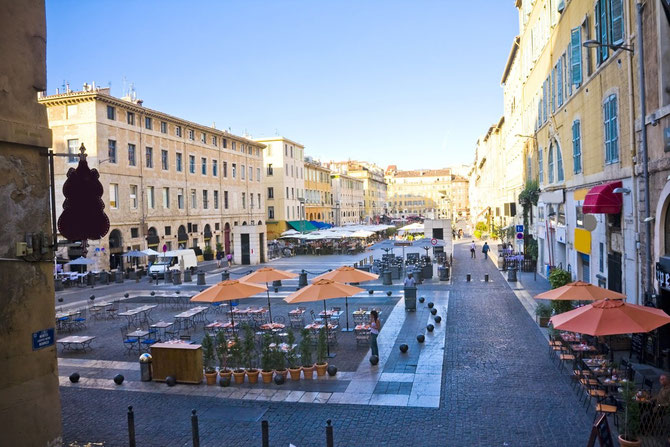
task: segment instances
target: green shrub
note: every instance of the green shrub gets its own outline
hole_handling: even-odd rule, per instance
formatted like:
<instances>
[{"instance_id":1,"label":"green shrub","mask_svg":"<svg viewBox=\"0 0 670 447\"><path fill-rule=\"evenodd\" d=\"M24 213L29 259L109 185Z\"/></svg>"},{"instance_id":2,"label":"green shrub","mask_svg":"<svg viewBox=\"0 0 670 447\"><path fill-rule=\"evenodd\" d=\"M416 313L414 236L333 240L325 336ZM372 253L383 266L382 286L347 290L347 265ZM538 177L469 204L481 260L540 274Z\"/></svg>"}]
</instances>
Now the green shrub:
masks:
<instances>
[{"instance_id":1,"label":"green shrub","mask_svg":"<svg viewBox=\"0 0 670 447\"><path fill-rule=\"evenodd\" d=\"M559 268L553 268L550 273L548 279L553 289L561 287L573 281L572 280L571 273ZM557 300L553 300L551 303L552 309L558 314L574 309L571 301Z\"/></svg>"}]
</instances>

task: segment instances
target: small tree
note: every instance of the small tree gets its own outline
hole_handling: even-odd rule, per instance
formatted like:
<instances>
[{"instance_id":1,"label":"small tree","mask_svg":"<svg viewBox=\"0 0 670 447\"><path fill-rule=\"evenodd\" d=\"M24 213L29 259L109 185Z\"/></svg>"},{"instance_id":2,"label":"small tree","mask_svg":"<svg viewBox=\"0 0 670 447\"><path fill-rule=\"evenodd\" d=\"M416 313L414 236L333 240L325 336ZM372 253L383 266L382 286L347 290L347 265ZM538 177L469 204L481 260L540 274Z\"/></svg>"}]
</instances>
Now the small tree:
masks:
<instances>
[{"instance_id":1,"label":"small tree","mask_svg":"<svg viewBox=\"0 0 670 447\"><path fill-rule=\"evenodd\" d=\"M311 332L307 329L303 329L301 332L300 353L302 366L307 367L313 367L311 340Z\"/></svg>"},{"instance_id":2,"label":"small tree","mask_svg":"<svg viewBox=\"0 0 670 447\"><path fill-rule=\"evenodd\" d=\"M274 368L277 371L284 371L286 368L286 359L280 347L281 340L276 336L273 339L275 347L272 351L272 353Z\"/></svg>"},{"instance_id":3,"label":"small tree","mask_svg":"<svg viewBox=\"0 0 670 447\"><path fill-rule=\"evenodd\" d=\"M223 251L223 247L222 243L216 243L216 251L220 253L224 252Z\"/></svg>"},{"instance_id":4,"label":"small tree","mask_svg":"<svg viewBox=\"0 0 670 447\"><path fill-rule=\"evenodd\" d=\"M553 268L550 273L548 279L553 289L559 288L573 281L570 273L560 268ZM573 307L571 301L557 300L552 300L551 303L552 308L556 314L562 313L571 310Z\"/></svg>"},{"instance_id":5,"label":"small tree","mask_svg":"<svg viewBox=\"0 0 670 447\"><path fill-rule=\"evenodd\" d=\"M636 441L639 439L640 429L640 407L639 403L636 399L636 391L634 383L630 382L626 382L622 384L622 394L624 410L624 432L622 436L626 441Z\"/></svg>"},{"instance_id":6,"label":"small tree","mask_svg":"<svg viewBox=\"0 0 670 447\"><path fill-rule=\"evenodd\" d=\"M214 368L214 344L211 335L207 332L204 337L202 342L203 358L205 368L205 372L209 374L216 372Z\"/></svg>"},{"instance_id":7,"label":"small tree","mask_svg":"<svg viewBox=\"0 0 670 447\"><path fill-rule=\"evenodd\" d=\"M270 346L272 339L269 333L265 333L262 338L261 361L261 365L262 371L267 372L272 371L273 367L273 360L272 351Z\"/></svg>"},{"instance_id":8,"label":"small tree","mask_svg":"<svg viewBox=\"0 0 670 447\"><path fill-rule=\"evenodd\" d=\"M230 349L230 353L233 364L236 372L243 372L243 367L242 369L243 361L243 355L242 344L240 340L238 335L234 335L233 343Z\"/></svg>"},{"instance_id":9,"label":"small tree","mask_svg":"<svg viewBox=\"0 0 670 447\"><path fill-rule=\"evenodd\" d=\"M288 347L287 356L288 367L293 369L297 368L297 359L295 350L292 348L295 343L295 335L292 329L293 328L289 328L287 338Z\"/></svg>"},{"instance_id":10,"label":"small tree","mask_svg":"<svg viewBox=\"0 0 670 447\"><path fill-rule=\"evenodd\" d=\"M249 325L245 325L244 330L245 337L243 343L242 348L244 359L244 363L247 369L251 370L254 369L255 359L255 347L254 334L253 330Z\"/></svg>"},{"instance_id":11,"label":"small tree","mask_svg":"<svg viewBox=\"0 0 670 447\"><path fill-rule=\"evenodd\" d=\"M322 364L326 363L327 347L327 338L326 331L325 327L319 330L317 342L317 364Z\"/></svg>"},{"instance_id":12,"label":"small tree","mask_svg":"<svg viewBox=\"0 0 670 447\"><path fill-rule=\"evenodd\" d=\"M529 231L531 220L532 207L537 205L540 191L538 182L536 179L527 181L523 191L519 195L518 200L522 208L524 228L524 242L525 254L536 260L537 258L537 242L530 236ZM531 244L532 241L535 245Z\"/></svg>"},{"instance_id":13,"label":"small tree","mask_svg":"<svg viewBox=\"0 0 670 447\"><path fill-rule=\"evenodd\" d=\"M227 339L226 339L224 331L218 331L216 335L215 342L216 352L219 362L220 371L228 371L227 364L228 356L229 352Z\"/></svg>"}]
</instances>

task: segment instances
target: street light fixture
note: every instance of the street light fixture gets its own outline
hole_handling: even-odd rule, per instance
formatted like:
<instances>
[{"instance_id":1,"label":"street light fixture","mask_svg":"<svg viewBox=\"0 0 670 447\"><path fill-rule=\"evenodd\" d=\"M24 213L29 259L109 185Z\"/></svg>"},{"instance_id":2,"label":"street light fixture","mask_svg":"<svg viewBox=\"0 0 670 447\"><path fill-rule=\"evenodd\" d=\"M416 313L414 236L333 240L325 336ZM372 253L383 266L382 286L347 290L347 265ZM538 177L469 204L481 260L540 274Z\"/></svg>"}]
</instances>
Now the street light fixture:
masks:
<instances>
[{"instance_id":1,"label":"street light fixture","mask_svg":"<svg viewBox=\"0 0 670 447\"><path fill-rule=\"evenodd\" d=\"M631 192L632 191L628 188L618 187L613 190L613 193L620 194L630 194Z\"/></svg>"},{"instance_id":2,"label":"street light fixture","mask_svg":"<svg viewBox=\"0 0 670 447\"><path fill-rule=\"evenodd\" d=\"M584 41L583 46L586 48L592 49L596 48L605 47L612 49L615 51L621 49L626 51L633 52L633 47L631 46L618 45L603 43L594 39Z\"/></svg>"}]
</instances>

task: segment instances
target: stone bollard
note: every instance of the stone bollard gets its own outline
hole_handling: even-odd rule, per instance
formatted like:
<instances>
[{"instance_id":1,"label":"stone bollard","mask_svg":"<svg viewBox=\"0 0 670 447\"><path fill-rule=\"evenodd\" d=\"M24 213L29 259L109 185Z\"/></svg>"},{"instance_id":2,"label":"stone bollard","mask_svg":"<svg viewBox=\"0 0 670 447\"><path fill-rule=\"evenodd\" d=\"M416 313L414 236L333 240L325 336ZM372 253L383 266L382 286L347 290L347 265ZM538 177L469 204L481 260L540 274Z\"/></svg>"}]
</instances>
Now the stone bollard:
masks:
<instances>
[{"instance_id":1,"label":"stone bollard","mask_svg":"<svg viewBox=\"0 0 670 447\"><path fill-rule=\"evenodd\" d=\"M182 283L181 276L181 272L179 271L175 271L172 275L172 281L173 285L179 285Z\"/></svg>"},{"instance_id":2,"label":"stone bollard","mask_svg":"<svg viewBox=\"0 0 670 447\"><path fill-rule=\"evenodd\" d=\"M197 274L197 285L206 285L205 274L205 272L201 271L200 270Z\"/></svg>"},{"instance_id":3,"label":"stone bollard","mask_svg":"<svg viewBox=\"0 0 670 447\"><path fill-rule=\"evenodd\" d=\"M300 274L299 277L299 282L298 286L299 288L306 287L307 285L307 272L303 269Z\"/></svg>"},{"instance_id":4,"label":"stone bollard","mask_svg":"<svg viewBox=\"0 0 670 447\"><path fill-rule=\"evenodd\" d=\"M469 282L471 281L471 274L467 274L466 277L466 281Z\"/></svg>"},{"instance_id":5,"label":"stone bollard","mask_svg":"<svg viewBox=\"0 0 670 447\"><path fill-rule=\"evenodd\" d=\"M192 282L192 277L191 272L189 269L185 269L183 275L183 281L186 282Z\"/></svg>"}]
</instances>

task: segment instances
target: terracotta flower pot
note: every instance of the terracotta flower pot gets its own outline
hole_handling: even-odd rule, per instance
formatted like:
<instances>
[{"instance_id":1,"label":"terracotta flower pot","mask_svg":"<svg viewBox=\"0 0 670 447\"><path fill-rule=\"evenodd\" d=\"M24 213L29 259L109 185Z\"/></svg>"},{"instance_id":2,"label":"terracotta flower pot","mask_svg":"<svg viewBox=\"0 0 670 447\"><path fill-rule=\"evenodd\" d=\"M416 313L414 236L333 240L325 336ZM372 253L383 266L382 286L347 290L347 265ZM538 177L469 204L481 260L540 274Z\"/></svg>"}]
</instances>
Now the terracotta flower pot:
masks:
<instances>
[{"instance_id":1,"label":"terracotta flower pot","mask_svg":"<svg viewBox=\"0 0 670 447\"><path fill-rule=\"evenodd\" d=\"M289 372L291 377L291 380L296 381L300 380L301 370L301 368L299 367L297 368L289 368Z\"/></svg>"},{"instance_id":2,"label":"terracotta flower pot","mask_svg":"<svg viewBox=\"0 0 670 447\"><path fill-rule=\"evenodd\" d=\"M250 384L255 384L258 382L259 370L257 369L247 369L246 372L248 379Z\"/></svg>"},{"instance_id":3,"label":"terracotta flower pot","mask_svg":"<svg viewBox=\"0 0 670 447\"><path fill-rule=\"evenodd\" d=\"M261 371L262 381L264 383L271 383L273 378L274 372L275 371Z\"/></svg>"},{"instance_id":4,"label":"terracotta flower pot","mask_svg":"<svg viewBox=\"0 0 670 447\"><path fill-rule=\"evenodd\" d=\"M313 365L311 366L302 366L303 375L305 379L313 379L314 366Z\"/></svg>"},{"instance_id":5,"label":"terracotta flower pot","mask_svg":"<svg viewBox=\"0 0 670 447\"><path fill-rule=\"evenodd\" d=\"M640 447L641 445L641 440L630 441L624 440L620 434L618 437L618 439L620 447Z\"/></svg>"},{"instance_id":6,"label":"terracotta flower pot","mask_svg":"<svg viewBox=\"0 0 670 447\"><path fill-rule=\"evenodd\" d=\"M242 384L244 383L244 379L246 372L243 370L236 370L234 371L233 372L233 377L236 384Z\"/></svg>"},{"instance_id":7,"label":"terracotta flower pot","mask_svg":"<svg viewBox=\"0 0 670 447\"><path fill-rule=\"evenodd\" d=\"M323 376L325 375L327 370L328 364L327 362L320 364L318 363L314 366L316 366L317 376Z\"/></svg>"},{"instance_id":8,"label":"terracotta flower pot","mask_svg":"<svg viewBox=\"0 0 670 447\"><path fill-rule=\"evenodd\" d=\"M206 380L207 385L215 385L217 382L217 378L216 380L217 375L216 370L215 372L209 373L206 372L205 374Z\"/></svg>"},{"instance_id":9,"label":"terracotta flower pot","mask_svg":"<svg viewBox=\"0 0 670 447\"><path fill-rule=\"evenodd\" d=\"M231 379L232 377L232 371L228 369L224 370L220 370L219 373L220 377L225 378Z\"/></svg>"}]
</instances>

